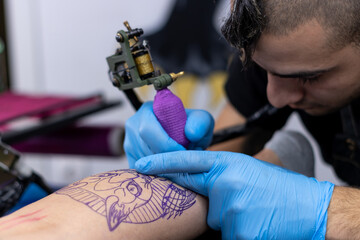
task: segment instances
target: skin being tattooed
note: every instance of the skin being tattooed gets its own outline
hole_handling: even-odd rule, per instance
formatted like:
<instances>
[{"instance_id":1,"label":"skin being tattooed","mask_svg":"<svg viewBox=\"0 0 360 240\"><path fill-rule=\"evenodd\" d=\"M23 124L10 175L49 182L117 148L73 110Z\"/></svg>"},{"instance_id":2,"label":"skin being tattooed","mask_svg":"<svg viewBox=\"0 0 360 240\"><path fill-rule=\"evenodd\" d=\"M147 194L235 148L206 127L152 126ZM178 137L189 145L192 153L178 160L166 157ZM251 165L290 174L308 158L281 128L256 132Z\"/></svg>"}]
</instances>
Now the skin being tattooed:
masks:
<instances>
[{"instance_id":1,"label":"skin being tattooed","mask_svg":"<svg viewBox=\"0 0 360 240\"><path fill-rule=\"evenodd\" d=\"M33 240L46 240L50 239L61 240L65 239L88 240L115 240L124 239L128 240L137 239L157 240L166 239L195 239L203 234L207 234L207 226L206 222L208 205L207 199L202 196L175 184L164 178L153 176L144 175L130 169L111 171L94 175L73 183L38 201L28 205L13 213L0 219L0 240Z\"/></svg>"},{"instance_id":2,"label":"skin being tattooed","mask_svg":"<svg viewBox=\"0 0 360 240\"><path fill-rule=\"evenodd\" d=\"M10 229L20 224L22 224L28 222L39 221L44 218L46 217L46 215L42 215L41 212L41 210L39 210L26 214L21 215L2 222L0 224L0 231Z\"/></svg>"},{"instance_id":3,"label":"skin being tattooed","mask_svg":"<svg viewBox=\"0 0 360 240\"><path fill-rule=\"evenodd\" d=\"M122 222L127 223L140 224L153 222L161 218L169 218L178 216L195 204L195 200L196 194L188 190L182 189L162 178L151 176L142 175L133 170L117 170L101 174L98 174L84 180L76 182L56 192L58 194L66 195L79 202L84 204L96 213L106 217L109 229L112 231L118 227Z\"/></svg>"}]
</instances>

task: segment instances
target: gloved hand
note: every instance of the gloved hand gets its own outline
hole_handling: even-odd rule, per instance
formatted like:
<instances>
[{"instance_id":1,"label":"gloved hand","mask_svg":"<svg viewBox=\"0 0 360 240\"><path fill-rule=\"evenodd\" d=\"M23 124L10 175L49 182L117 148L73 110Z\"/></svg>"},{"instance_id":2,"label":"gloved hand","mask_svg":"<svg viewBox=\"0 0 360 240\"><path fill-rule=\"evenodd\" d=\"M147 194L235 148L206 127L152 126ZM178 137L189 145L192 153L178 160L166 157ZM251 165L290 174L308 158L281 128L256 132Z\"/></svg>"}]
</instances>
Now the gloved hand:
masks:
<instances>
[{"instance_id":1,"label":"gloved hand","mask_svg":"<svg viewBox=\"0 0 360 240\"><path fill-rule=\"evenodd\" d=\"M223 239L325 239L327 216L327 209L332 195L334 184L327 182L319 182L315 179L298 174L272 164L264 162L240 153L200 151L181 151L170 153L158 154L142 158L135 163L135 170L145 174L160 174L183 186L208 197L209 201L209 210L207 220L209 226L216 230L221 230Z\"/></svg>"},{"instance_id":2,"label":"gloved hand","mask_svg":"<svg viewBox=\"0 0 360 240\"><path fill-rule=\"evenodd\" d=\"M146 102L141 107L137 112L137 113L127 120L125 126L125 132L124 149L129 163L129 167L133 168L136 161L142 157L154 154L174 151L185 150L185 148L169 137L160 124L154 114L152 106L153 102ZM185 135L190 142L188 149L199 150L205 149L211 143L214 124L214 121L212 117L208 112L201 110L194 110L186 109L187 119L185 127Z\"/></svg>"}]
</instances>

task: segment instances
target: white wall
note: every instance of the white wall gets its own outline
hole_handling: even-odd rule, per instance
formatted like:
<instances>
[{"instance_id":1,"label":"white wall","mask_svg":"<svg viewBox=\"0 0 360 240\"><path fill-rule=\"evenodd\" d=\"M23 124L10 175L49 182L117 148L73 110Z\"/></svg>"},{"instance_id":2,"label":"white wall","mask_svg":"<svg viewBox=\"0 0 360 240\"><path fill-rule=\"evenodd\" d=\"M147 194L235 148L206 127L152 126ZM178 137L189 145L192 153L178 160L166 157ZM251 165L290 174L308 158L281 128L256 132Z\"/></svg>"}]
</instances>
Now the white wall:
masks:
<instances>
[{"instance_id":1,"label":"white wall","mask_svg":"<svg viewBox=\"0 0 360 240\"><path fill-rule=\"evenodd\" d=\"M156 31L165 21L174 2L170 0L158 0L154 1L140 0L123 1L119 0L102 1L98 0L6 0L6 11L8 23L8 46L10 54L12 83L15 91L30 93L64 94L78 96L85 96L95 93L103 93L107 99L122 99L124 103L121 108L107 111L85 119L86 122L102 124L115 124L122 125L134 112L124 95L110 83L107 73L108 68L105 58L113 54L117 46L115 35L118 30L125 28L123 22L127 19L132 27L142 27L147 34ZM100 158L56 156L27 155L23 154L23 159L54 185L66 184L94 173L111 169L128 167L125 159Z\"/></svg>"},{"instance_id":2,"label":"white wall","mask_svg":"<svg viewBox=\"0 0 360 240\"><path fill-rule=\"evenodd\" d=\"M167 11L172 5L174 1L164 0L151 1L141 0L124 1L114 0L105 1L95 0L78 0L74 1L68 0L7 0L6 5L7 15L9 22L9 45L11 57L11 71L14 88L19 91L41 93L53 93L83 95L100 91L110 98L123 98L122 94L110 84L107 74L108 69L105 58L113 54L116 47L115 35L118 30L124 29L123 21L128 20L133 27L142 27L146 33L152 32L161 26L167 16ZM132 113L130 108L123 108L121 114L128 116Z\"/></svg>"},{"instance_id":3,"label":"white wall","mask_svg":"<svg viewBox=\"0 0 360 240\"><path fill-rule=\"evenodd\" d=\"M117 45L114 37L117 31L124 28L123 21L128 20L132 27L142 27L146 34L154 32L162 26L167 18L175 0L133 0L129 1L119 0L30 0L6 0L6 10L8 22L9 37L8 41L10 57L12 82L15 90L28 93L51 93L68 94L80 96L101 92L109 99L124 99L124 105L120 108L99 114L85 120L94 123L102 123L123 124L127 118L135 112L121 93L109 83L107 73L108 69L105 58L113 53ZM55 156L44 156L24 155L25 160L33 167L44 175L47 180L56 185L66 184L94 173L111 169L127 167L126 159L90 158ZM318 149L316 149L317 160L316 165L316 174L320 180L329 180L339 183L331 169L320 161ZM222 17L228 8L228 1L219 10L214 22L219 24ZM290 124L290 128L303 129L295 117ZM199 95L200 100L205 98L206 94L203 88Z\"/></svg>"}]
</instances>

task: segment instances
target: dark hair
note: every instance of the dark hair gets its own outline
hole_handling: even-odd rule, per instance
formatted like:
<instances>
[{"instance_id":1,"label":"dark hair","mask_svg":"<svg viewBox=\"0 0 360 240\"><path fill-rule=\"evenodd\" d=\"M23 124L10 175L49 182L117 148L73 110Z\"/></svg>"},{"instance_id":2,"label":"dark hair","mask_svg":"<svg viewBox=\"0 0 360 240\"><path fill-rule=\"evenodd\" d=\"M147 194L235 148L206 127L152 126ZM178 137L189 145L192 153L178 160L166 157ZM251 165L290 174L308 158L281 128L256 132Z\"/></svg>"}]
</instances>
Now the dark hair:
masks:
<instances>
[{"instance_id":1,"label":"dark hair","mask_svg":"<svg viewBox=\"0 0 360 240\"><path fill-rule=\"evenodd\" d=\"M262 31L264 26L263 10L256 0L241 0L239 1L234 1L230 15L222 26L221 31L224 36L229 43L234 47L240 50L240 54L244 65L248 62L254 50L256 43L260 37Z\"/></svg>"},{"instance_id":2,"label":"dark hair","mask_svg":"<svg viewBox=\"0 0 360 240\"><path fill-rule=\"evenodd\" d=\"M250 60L260 36L264 32L278 36L288 35L298 27L311 20L317 20L328 34L328 45L332 48L339 48L351 43L360 46L360 0L234 0L230 15L225 21L221 29L224 36L231 45L240 50L244 55L243 62L245 66Z\"/></svg>"}]
</instances>

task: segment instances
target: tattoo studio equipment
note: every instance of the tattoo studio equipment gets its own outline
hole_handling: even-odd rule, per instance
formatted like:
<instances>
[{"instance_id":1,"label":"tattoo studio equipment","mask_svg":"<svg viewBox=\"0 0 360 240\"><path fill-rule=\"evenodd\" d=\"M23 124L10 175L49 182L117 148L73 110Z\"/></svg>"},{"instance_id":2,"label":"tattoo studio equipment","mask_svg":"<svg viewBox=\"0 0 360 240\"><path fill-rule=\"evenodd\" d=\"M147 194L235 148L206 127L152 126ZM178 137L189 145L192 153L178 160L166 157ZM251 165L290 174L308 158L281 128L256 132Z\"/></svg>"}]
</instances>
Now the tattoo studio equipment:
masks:
<instances>
[{"instance_id":1,"label":"tattoo studio equipment","mask_svg":"<svg viewBox=\"0 0 360 240\"><path fill-rule=\"evenodd\" d=\"M147 41L140 42L138 38L143 34L143 30L138 28L132 29L127 21L123 23L127 27L127 31L119 30L115 38L120 45L115 54L107 58L107 62L110 68L109 73L112 84L124 92L136 110L140 109L141 103L133 89L141 86L153 84L157 92L154 100L153 109L156 116L162 126L172 139L187 148L189 141L185 138L184 129L187 117L184 107L180 99L171 92L167 87L184 73L165 73L161 74L159 70L155 70L151 57Z\"/></svg>"},{"instance_id":2,"label":"tattoo studio equipment","mask_svg":"<svg viewBox=\"0 0 360 240\"><path fill-rule=\"evenodd\" d=\"M292 110L287 107L280 109L274 107L269 104L267 104L261 108L250 116L244 124L237 125L220 130L214 133L212 141L210 145L212 145L233 139L250 133L255 130L262 129L267 129L274 130L278 129L277 125L281 124L281 122L285 122L288 116L291 114Z\"/></svg>"},{"instance_id":3,"label":"tattoo studio equipment","mask_svg":"<svg viewBox=\"0 0 360 240\"><path fill-rule=\"evenodd\" d=\"M16 205L23 194L25 190L31 183L35 183L43 190L48 194L51 194L53 191L45 183L42 178L30 169L24 165L24 164L20 159L19 161L20 156L18 152L0 141L0 217L4 215Z\"/></svg>"},{"instance_id":4,"label":"tattoo studio equipment","mask_svg":"<svg viewBox=\"0 0 360 240\"><path fill-rule=\"evenodd\" d=\"M187 117L184 107L180 99L171 92L167 87L171 85L175 80L183 74L183 72L176 74L172 73L168 74L165 73L161 74L159 70L155 70L150 53L150 46L146 40L140 42L138 38L144 33L141 28L132 29L127 21L123 22L127 29L127 31L120 30L116 35L116 40L120 45L115 54L107 58L107 62L109 66L109 76L113 85L123 91L135 109L138 110L142 104L134 91L135 88L147 85L153 84L157 92L154 100L153 109L156 116L162 126L169 136L186 148L189 142L186 138L184 133L184 129ZM228 128L214 133L211 145L226 141L253 131L255 128L271 126L273 117L284 112L269 105L266 105L251 116L245 124Z\"/></svg>"}]
</instances>

